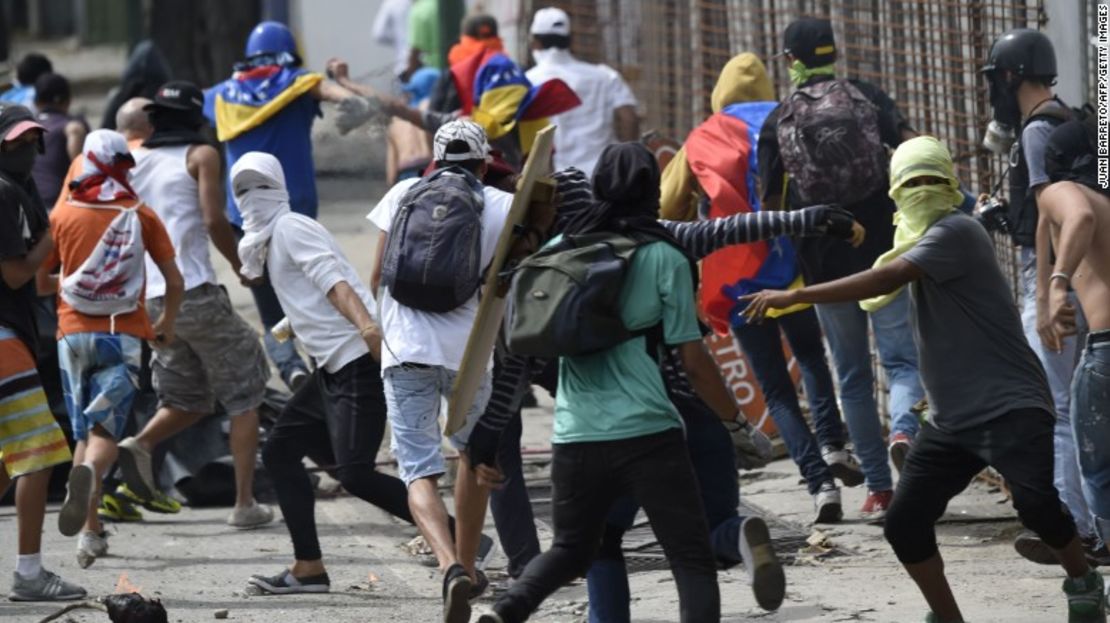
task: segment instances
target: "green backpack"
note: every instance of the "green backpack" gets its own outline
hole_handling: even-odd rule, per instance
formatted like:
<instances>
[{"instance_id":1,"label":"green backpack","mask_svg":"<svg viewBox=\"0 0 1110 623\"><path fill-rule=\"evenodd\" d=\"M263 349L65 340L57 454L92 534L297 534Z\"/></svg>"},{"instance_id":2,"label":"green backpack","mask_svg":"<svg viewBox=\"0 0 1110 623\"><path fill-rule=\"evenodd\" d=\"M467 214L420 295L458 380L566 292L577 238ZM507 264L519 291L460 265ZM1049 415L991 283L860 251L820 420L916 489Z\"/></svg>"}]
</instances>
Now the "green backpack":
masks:
<instances>
[{"instance_id":1,"label":"green backpack","mask_svg":"<svg viewBox=\"0 0 1110 623\"><path fill-rule=\"evenodd\" d=\"M658 240L650 236L631 234L596 233L577 236L567 236L527 258L515 269L506 312L507 347L515 355L547 358L584 355L606 350L648 331L629 331L622 321L619 301L624 279L633 256L640 246Z\"/></svg>"}]
</instances>

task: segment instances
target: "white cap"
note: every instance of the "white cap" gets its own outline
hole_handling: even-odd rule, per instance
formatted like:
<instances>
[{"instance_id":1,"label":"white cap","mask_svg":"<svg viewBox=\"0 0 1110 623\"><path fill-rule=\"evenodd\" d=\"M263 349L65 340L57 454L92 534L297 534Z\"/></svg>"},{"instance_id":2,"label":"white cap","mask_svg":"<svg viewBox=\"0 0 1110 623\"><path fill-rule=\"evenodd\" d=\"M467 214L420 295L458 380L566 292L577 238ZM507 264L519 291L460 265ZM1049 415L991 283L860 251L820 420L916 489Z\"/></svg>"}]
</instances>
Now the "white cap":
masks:
<instances>
[{"instance_id":1,"label":"white cap","mask_svg":"<svg viewBox=\"0 0 1110 623\"><path fill-rule=\"evenodd\" d=\"M548 7L539 10L535 13L530 30L530 35L551 35L570 36L570 19L566 12L561 9L553 7Z\"/></svg>"},{"instance_id":2,"label":"white cap","mask_svg":"<svg viewBox=\"0 0 1110 623\"><path fill-rule=\"evenodd\" d=\"M433 142L433 156L435 161L449 161L486 160L489 155L489 147L486 133L482 127L473 121L460 119L445 124L439 128L435 134ZM467 147L466 151L448 153L447 146L454 141L463 141Z\"/></svg>"}]
</instances>

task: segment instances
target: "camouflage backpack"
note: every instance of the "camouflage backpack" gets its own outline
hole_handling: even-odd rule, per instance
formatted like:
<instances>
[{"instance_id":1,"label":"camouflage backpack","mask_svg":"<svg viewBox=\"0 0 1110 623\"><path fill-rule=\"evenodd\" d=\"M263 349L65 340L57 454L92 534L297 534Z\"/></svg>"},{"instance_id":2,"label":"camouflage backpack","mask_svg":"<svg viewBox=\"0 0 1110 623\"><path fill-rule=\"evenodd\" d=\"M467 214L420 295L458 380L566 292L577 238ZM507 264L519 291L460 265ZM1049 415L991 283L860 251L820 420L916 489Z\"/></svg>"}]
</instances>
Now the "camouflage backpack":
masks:
<instances>
[{"instance_id":1,"label":"camouflage backpack","mask_svg":"<svg viewBox=\"0 0 1110 623\"><path fill-rule=\"evenodd\" d=\"M888 185L886 153L880 138L876 107L856 86L845 80L829 80L797 90L783 103L778 122L777 135L784 167L793 180L802 206L824 203L855 204Z\"/></svg>"}]
</instances>

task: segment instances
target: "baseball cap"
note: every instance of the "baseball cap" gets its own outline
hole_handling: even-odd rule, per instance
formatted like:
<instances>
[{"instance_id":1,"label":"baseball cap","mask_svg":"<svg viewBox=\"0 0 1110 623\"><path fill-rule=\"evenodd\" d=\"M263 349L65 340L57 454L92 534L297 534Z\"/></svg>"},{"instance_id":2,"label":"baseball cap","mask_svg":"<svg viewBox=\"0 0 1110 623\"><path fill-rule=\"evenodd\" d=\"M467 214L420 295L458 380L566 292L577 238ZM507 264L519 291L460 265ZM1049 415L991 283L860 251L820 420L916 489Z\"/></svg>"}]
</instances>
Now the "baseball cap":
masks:
<instances>
[{"instance_id":1,"label":"baseball cap","mask_svg":"<svg viewBox=\"0 0 1110 623\"><path fill-rule=\"evenodd\" d=\"M29 130L39 130L45 132L45 127L36 122L30 110L20 105L0 105L0 135L3 141L15 140Z\"/></svg>"},{"instance_id":2,"label":"baseball cap","mask_svg":"<svg viewBox=\"0 0 1110 623\"><path fill-rule=\"evenodd\" d=\"M530 35L550 35L569 36L571 32L570 29L570 19L566 12L561 9L554 7L547 7L537 11L534 16L530 30Z\"/></svg>"},{"instance_id":3,"label":"baseball cap","mask_svg":"<svg viewBox=\"0 0 1110 623\"><path fill-rule=\"evenodd\" d=\"M40 76L35 82L35 102L38 104L59 104L71 100L71 89L69 81L63 76L55 73L47 73Z\"/></svg>"},{"instance_id":4,"label":"baseball cap","mask_svg":"<svg viewBox=\"0 0 1110 623\"><path fill-rule=\"evenodd\" d=\"M144 106L144 110L148 112L157 109L170 109L184 111L200 111L203 107L204 97L202 91L191 82L178 80L168 82L159 88L150 104Z\"/></svg>"},{"instance_id":5,"label":"baseball cap","mask_svg":"<svg viewBox=\"0 0 1110 623\"><path fill-rule=\"evenodd\" d=\"M490 150L486 133L482 127L473 121L459 119L448 123L441 126L434 136L433 155L435 161L455 162L473 160L488 160Z\"/></svg>"},{"instance_id":6,"label":"baseball cap","mask_svg":"<svg viewBox=\"0 0 1110 623\"><path fill-rule=\"evenodd\" d=\"M791 23L784 32L784 53L791 55L808 67L818 67L830 64L836 60L836 50L832 26L830 21L826 19L810 18L801 18Z\"/></svg>"}]
</instances>

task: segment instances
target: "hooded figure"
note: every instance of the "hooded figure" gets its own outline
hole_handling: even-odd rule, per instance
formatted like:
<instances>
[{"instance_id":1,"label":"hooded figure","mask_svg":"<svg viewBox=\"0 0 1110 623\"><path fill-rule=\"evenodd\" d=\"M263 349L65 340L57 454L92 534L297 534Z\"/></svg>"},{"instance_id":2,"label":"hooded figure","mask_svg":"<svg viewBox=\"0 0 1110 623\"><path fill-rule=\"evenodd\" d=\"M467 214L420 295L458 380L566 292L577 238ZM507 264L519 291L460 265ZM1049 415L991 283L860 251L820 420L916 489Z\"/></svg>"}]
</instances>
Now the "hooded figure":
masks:
<instances>
[{"instance_id":1,"label":"hooded figure","mask_svg":"<svg viewBox=\"0 0 1110 623\"><path fill-rule=\"evenodd\" d=\"M610 232L640 231L674 242L675 246L681 248L658 222L659 198L659 170L654 156L641 143L629 143L612 144L604 149L599 159L591 184L595 202L578 210L574 216L566 219L564 233L568 235L582 235L601 231Z\"/></svg>"},{"instance_id":2,"label":"hooded figure","mask_svg":"<svg viewBox=\"0 0 1110 623\"><path fill-rule=\"evenodd\" d=\"M247 152L236 162L231 171L231 186L243 220L244 236L239 244L238 250L242 265L241 274L248 279L262 278L265 268L267 248L275 227L280 217L290 212L289 199L283 171L279 161L272 155L260 152Z\"/></svg>"},{"instance_id":3,"label":"hooded figure","mask_svg":"<svg viewBox=\"0 0 1110 623\"><path fill-rule=\"evenodd\" d=\"M756 173L757 163L756 150L758 135L767 117L778 104L764 66L755 54L744 52L731 59L723 68L711 96L713 115L693 130L667 167L661 185L661 203L663 218L674 220L693 220L697 218L717 218L761 210ZM798 277L795 253L789 238L784 236L770 241L732 246L713 253L702 261L702 288L699 295L699 305L714 330L721 335L727 333L730 326L741 326L744 321L737 299L742 295L765 288L789 287ZM798 310L793 308L775 313L780 315Z\"/></svg>"},{"instance_id":4,"label":"hooded figure","mask_svg":"<svg viewBox=\"0 0 1110 623\"><path fill-rule=\"evenodd\" d=\"M171 76L169 65L157 46L149 40L144 40L136 45L128 60L122 75L120 86L111 94L100 127L106 129L116 129L116 114L120 107L129 100L135 97L153 98L158 88L169 80Z\"/></svg>"},{"instance_id":5,"label":"hooded figure","mask_svg":"<svg viewBox=\"0 0 1110 623\"><path fill-rule=\"evenodd\" d=\"M894 260L914 247L935 222L957 210L963 199L955 173L951 156L946 146L932 136L919 136L901 144L891 157L889 195L896 203L894 246L875 261L874 268L878 268ZM864 311L873 312L892 302L905 286L887 294L861 301L860 306ZM907 182L922 177L934 178L945 182L920 185L907 186Z\"/></svg>"}]
</instances>

